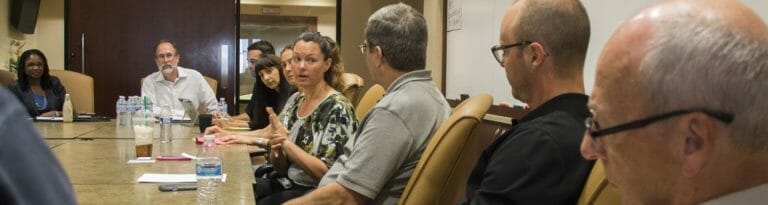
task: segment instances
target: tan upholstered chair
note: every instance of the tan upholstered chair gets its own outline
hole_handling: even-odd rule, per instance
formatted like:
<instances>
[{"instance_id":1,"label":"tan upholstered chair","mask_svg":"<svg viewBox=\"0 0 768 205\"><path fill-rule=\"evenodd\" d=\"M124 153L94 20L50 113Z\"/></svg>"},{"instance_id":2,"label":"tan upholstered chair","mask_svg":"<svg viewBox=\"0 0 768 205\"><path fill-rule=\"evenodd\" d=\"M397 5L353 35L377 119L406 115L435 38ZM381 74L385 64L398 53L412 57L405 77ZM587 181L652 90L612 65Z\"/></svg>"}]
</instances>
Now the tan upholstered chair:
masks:
<instances>
[{"instance_id":1,"label":"tan upholstered chair","mask_svg":"<svg viewBox=\"0 0 768 205\"><path fill-rule=\"evenodd\" d=\"M578 201L578 205L606 205L621 204L621 198L617 190L613 187L609 186L609 183L605 177L604 169L601 161L597 160L594 164L583 190Z\"/></svg>"},{"instance_id":2,"label":"tan upholstered chair","mask_svg":"<svg viewBox=\"0 0 768 205\"><path fill-rule=\"evenodd\" d=\"M456 204L461 197L458 193L462 193L465 187L460 185L465 183L474 164L479 157L480 150L484 149L485 145L481 143L480 139L472 138L470 136L475 127L482 121L483 117L492 104L492 97L486 93L469 98L456 107L448 120L442 124L430 141L419 161L398 203L407 205L414 204Z\"/></svg>"},{"instance_id":3,"label":"tan upholstered chair","mask_svg":"<svg viewBox=\"0 0 768 205\"><path fill-rule=\"evenodd\" d=\"M50 75L58 77L65 88L71 99L74 111L78 113L94 113L94 85L93 78L87 75L76 72L65 70L56 70L50 69Z\"/></svg>"},{"instance_id":4,"label":"tan upholstered chair","mask_svg":"<svg viewBox=\"0 0 768 205\"><path fill-rule=\"evenodd\" d=\"M344 89L340 92L351 101L350 102L354 104L357 103L361 90L364 86L364 82L363 78L356 74L352 73L342 73L342 79L344 83L343 85Z\"/></svg>"},{"instance_id":5,"label":"tan upholstered chair","mask_svg":"<svg viewBox=\"0 0 768 205\"><path fill-rule=\"evenodd\" d=\"M203 76L206 81L212 89L215 96L217 93L218 83L216 79L207 76Z\"/></svg>"},{"instance_id":6,"label":"tan upholstered chair","mask_svg":"<svg viewBox=\"0 0 768 205\"><path fill-rule=\"evenodd\" d=\"M15 81L17 79L17 75L7 70L0 70L0 83L7 88L8 87L9 87L11 83Z\"/></svg>"},{"instance_id":7,"label":"tan upholstered chair","mask_svg":"<svg viewBox=\"0 0 768 205\"><path fill-rule=\"evenodd\" d=\"M375 84L371 87L370 87L362 97L355 108L356 110L356 116L358 120L362 120L365 116L377 103L383 96L386 90L379 84Z\"/></svg>"},{"instance_id":8,"label":"tan upholstered chair","mask_svg":"<svg viewBox=\"0 0 768 205\"><path fill-rule=\"evenodd\" d=\"M214 95L217 95L217 88L218 83L216 79L207 76L203 76L203 77L212 89L214 93ZM143 76L140 80L140 87L144 86L143 85L143 81L144 79Z\"/></svg>"}]
</instances>

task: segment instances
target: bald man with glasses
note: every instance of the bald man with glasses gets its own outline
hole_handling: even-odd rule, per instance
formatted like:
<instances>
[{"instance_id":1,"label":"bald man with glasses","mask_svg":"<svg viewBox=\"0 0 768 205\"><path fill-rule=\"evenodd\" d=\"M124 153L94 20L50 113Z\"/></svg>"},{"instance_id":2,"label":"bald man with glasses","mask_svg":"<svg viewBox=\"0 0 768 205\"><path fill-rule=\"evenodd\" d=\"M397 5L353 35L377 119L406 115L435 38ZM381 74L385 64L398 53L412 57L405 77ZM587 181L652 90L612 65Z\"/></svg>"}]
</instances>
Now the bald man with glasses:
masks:
<instances>
[{"instance_id":1,"label":"bald man with glasses","mask_svg":"<svg viewBox=\"0 0 768 205\"><path fill-rule=\"evenodd\" d=\"M619 191L624 204L765 204L768 199L768 106L768 34L766 25L753 11L737 1L703 0L699 1L667 1L644 10L622 24L606 44L598 61L594 88L589 104L591 115L585 122L587 129L580 149L586 159L601 159L607 180Z\"/></svg>"},{"instance_id":2,"label":"bald man with glasses","mask_svg":"<svg viewBox=\"0 0 768 205\"><path fill-rule=\"evenodd\" d=\"M585 129L583 123L588 114L586 106L588 97L584 93L582 73L590 35L590 24L585 8L576 0L522 0L514 3L503 18L500 35L500 44L491 48L491 52L504 70L514 97L528 104L532 111L520 119L515 121L510 129L484 150L467 182L467 201L463 204L576 204L593 162L579 157L579 142Z\"/></svg>"}]
</instances>

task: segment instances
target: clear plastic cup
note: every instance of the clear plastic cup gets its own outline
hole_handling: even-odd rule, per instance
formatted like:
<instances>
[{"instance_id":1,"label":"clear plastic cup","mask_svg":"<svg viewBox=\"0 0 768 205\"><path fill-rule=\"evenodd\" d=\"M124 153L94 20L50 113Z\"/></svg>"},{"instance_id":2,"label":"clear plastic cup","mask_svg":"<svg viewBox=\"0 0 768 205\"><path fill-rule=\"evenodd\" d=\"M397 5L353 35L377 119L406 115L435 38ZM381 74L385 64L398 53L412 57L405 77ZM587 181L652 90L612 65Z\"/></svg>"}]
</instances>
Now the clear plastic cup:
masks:
<instances>
[{"instance_id":1,"label":"clear plastic cup","mask_svg":"<svg viewBox=\"0 0 768 205\"><path fill-rule=\"evenodd\" d=\"M140 125L134 125L135 149L136 157L152 157L153 139L154 128L150 126Z\"/></svg>"}]
</instances>

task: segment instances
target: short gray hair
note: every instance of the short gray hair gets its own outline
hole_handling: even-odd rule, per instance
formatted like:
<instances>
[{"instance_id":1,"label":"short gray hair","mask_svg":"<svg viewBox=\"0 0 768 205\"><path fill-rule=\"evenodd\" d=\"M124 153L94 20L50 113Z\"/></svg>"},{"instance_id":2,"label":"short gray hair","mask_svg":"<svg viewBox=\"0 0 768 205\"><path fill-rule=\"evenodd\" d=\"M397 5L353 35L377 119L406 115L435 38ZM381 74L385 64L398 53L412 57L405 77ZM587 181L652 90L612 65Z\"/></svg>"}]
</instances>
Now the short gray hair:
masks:
<instances>
[{"instance_id":1,"label":"short gray hair","mask_svg":"<svg viewBox=\"0 0 768 205\"><path fill-rule=\"evenodd\" d=\"M749 36L723 21L702 16L682 15L663 20L656 27L656 31L650 42L648 52L640 64L641 82L647 86L648 100L647 108L650 112L657 113L681 109L704 108L734 114L734 121L729 125L731 142L749 152L768 150L768 76L768 42Z\"/></svg>"},{"instance_id":2,"label":"short gray hair","mask_svg":"<svg viewBox=\"0 0 768 205\"><path fill-rule=\"evenodd\" d=\"M426 21L422 14L406 4L400 3L386 6L378 10L369 17L365 32L365 36L368 42L369 48L373 46L380 46L386 61L395 69L407 71L424 69L426 62L427 34L427 28Z\"/></svg>"}]
</instances>

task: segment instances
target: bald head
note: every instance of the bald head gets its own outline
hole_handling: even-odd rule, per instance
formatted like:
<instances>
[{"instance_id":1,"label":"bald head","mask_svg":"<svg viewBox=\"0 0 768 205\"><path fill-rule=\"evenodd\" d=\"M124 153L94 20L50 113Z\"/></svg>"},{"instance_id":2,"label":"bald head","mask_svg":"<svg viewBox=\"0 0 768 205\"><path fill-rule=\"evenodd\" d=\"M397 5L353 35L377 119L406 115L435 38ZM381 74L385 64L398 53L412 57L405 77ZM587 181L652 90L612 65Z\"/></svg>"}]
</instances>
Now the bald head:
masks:
<instances>
[{"instance_id":1,"label":"bald head","mask_svg":"<svg viewBox=\"0 0 768 205\"><path fill-rule=\"evenodd\" d=\"M733 0L700 0L696 1L690 0L681 0L679 1L667 1L658 5L649 8L634 17L633 19L643 19L654 22L663 22L664 19L676 18L697 19L708 21L719 21L727 25L732 29L737 30L745 35L756 38L764 38L768 32L768 28L759 16L751 9L739 1Z\"/></svg>"},{"instance_id":2,"label":"bald head","mask_svg":"<svg viewBox=\"0 0 768 205\"><path fill-rule=\"evenodd\" d=\"M768 107L756 102L764 102L768 100L764 93L768 92L768 42L768 30L766 25L753 11L737 1L668 1L644 10L623 24L612 37L607 44L598 63L597 80L595 86L604 95L611 93L633 93L634 97L626 98L616 97L617 101L648 102L641 108L644 112L657 113L679 109L704 108L727 112L736 116L731 128L734 143L749 151L768 150L768 138L758 137L768 135L768 129L759 125L768 121ZM614 84L619 85L615 88L610 87Z\"/></svg>"},{"instance_id":3,"label":"bald head","mask_svg":"<svg viewBox=\"0 0 768 205\"><path fill-rule=\"evenodd\" d=\"M681 9L687 9L686 12L693 13L704 12L703 15L707 15L710 20L721 19L734 29L738 30L748 36L756 38L765 38L768 33L768 27L759 16L750 8L736 0L706 0L702 1L688 1L670 2L671 6L682 7Z\"/></svg>"},{"instance_id":4,"label":"bald head","mask_svg":"<svg viewBox=\"0 0 768 205\"><path fill-rule=\"evenodd\" d=\"M554 60L554 64L558 67L557 72L561 77L565 77L576 76L581 77L582 68L585 60L590 36L590 23L586 10L579 0L521 0L515 2L506 15L502 23L502 28L516 37L515 41L530 41L541 42L544 46L546 51Z\"/></svg>"},{"instance_id":5,"label":"bald head","mask_svg":"<svg viewBox=\"0 0 768 205\"><path fill-rule=\"evenodd\" d=\"M602 158L608 179L619 189L624 201L644 204L697 204L731 192L768 182L765 174L768 170L768 125L768 103L768 46L766 25L753 11L736 1L725 0L717 1L704 0L700 1L667 1L644 10L622 24L607 43L598 61L595 85L589 105L595 111L595 126L598 120L608 127L617 126L635 120L693 109L694 113L679 114L672 119L659 120L633 131L617 133L612 137L592 138L585 136L582 151L585 157Z\"/></svg>"}]
</instances>

